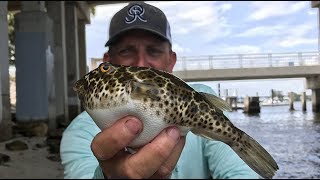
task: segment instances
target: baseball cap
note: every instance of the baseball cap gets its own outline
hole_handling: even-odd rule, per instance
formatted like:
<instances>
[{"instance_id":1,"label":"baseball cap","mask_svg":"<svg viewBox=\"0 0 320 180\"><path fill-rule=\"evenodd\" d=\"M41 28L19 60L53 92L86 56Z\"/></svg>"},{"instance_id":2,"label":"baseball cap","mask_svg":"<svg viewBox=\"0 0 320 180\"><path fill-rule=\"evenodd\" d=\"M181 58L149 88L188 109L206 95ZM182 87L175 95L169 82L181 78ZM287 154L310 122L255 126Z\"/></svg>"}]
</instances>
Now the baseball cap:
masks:
<instances>
[{"instance_id":1,"label":"baseball cap","mask_svg":"<svg viewBox=\"0 0 320 180\"><path fill-rule=\"evenodd\" d=\"M164 13L158 8L149 4L142 2L131 2L115 14L112 18L110 22L109 33L109 39L105 45L105 46L109 46L115 40L123 33L129 30L136 29L140 29L148 31L160 36L166 40L171 44L172 42L171 37L170 26L168 21Z\"/></svg>"}]
</instances>

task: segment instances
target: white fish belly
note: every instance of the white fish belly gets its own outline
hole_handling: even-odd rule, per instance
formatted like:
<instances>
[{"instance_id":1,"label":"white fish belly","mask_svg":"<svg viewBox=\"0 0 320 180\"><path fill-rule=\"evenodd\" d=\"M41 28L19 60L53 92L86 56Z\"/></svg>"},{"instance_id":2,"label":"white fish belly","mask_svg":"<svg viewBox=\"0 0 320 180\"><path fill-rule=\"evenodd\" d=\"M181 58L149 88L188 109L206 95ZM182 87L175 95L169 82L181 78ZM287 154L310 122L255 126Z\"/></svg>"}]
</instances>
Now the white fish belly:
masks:
<instances>
[{"instance_id":1,"label":"white fish belly","mask_svg":"<svg viewBox=\"0 0 320 180\"><path fill-rule=\"evenodd\" d=\"M172 124L168 124L163 120L164 114L156 115L156 110L153 108L147 107L145 111L144 107L140 103L136 104L131 102L127 104L128 105L106 109L98 109L92 110L88 109L86 110L100 129L102 130L109 127L115 123L115 121L128 115L134 116L141 120L143 124L143 129L141 133L128 145L133 148L142 146L148 143L158 135L161 131L167 127L174 125ZM177 126L180 130L183 137L189 131L188 127Z\"/></svg>"}]
</instances>

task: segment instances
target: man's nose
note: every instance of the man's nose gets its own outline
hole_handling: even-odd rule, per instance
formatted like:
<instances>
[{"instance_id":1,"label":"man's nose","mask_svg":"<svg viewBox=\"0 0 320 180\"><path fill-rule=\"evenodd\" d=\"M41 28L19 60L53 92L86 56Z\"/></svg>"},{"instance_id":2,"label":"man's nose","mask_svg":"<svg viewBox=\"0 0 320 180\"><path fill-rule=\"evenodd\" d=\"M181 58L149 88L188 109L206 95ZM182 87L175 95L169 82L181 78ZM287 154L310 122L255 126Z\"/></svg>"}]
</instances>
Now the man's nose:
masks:
<instances>
[{"instance_id":1,"label":"man's nose","mask_svg":"<svg viewBox=\"0 0 320 180\"><path fill-rule=\"evenodd\" d=\"M148 67L148 63L147 56L146 57L145 53L141 52L139 53L138 53L136 65L142 67Z\"/></svg>"}]
</instances>

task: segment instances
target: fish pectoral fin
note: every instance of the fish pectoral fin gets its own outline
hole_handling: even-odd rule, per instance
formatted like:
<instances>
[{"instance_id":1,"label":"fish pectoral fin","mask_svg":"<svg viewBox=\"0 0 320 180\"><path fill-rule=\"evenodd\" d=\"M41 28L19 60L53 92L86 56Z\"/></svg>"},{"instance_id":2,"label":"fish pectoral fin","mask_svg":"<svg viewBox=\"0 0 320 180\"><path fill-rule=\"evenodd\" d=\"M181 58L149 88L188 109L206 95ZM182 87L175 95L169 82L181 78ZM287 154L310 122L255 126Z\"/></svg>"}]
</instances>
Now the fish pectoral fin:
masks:
<instances>
[{"instance_id":1,"label":"fish pectoral fin","mask_svg":"<svg viewBox=\"0 0 320 180\"><path fill-rule=\"evenodd\" d=\"M218 97L214 95L202 92L199 92L200 94L204 96L207 101L212 105L216 107L222 111L232 111L232 109L230 105L225 101L219 97Z\"/></svg>"},{"instance_id":2,"label":"fish pectoral fin","mask_svg":"<svg viewBox=\"0 0 320 180\"><path fill-rule=\"evenodd\" d=\"M149 98L157 101L161 99L159 95L159 87L153 84L143 82L131 81L130 80L131 92L131 98L134 99L141 100L145 98Z\"/></svg>"},{"instance_id":3,"label":"fish pectoral fin","mask_svg":"<svg viewBox=\"0 0 320 180\"><path fill-rule=\"evenodd\" d=\"M190 131L196 135L198 135L211 140L222 141L226 143L229 143L230 141L230 139L226 138L226 137L213 132L201 129L196 128L192 128L194 129L190 129L192 130Z\"/></svg>"}]
</instances>

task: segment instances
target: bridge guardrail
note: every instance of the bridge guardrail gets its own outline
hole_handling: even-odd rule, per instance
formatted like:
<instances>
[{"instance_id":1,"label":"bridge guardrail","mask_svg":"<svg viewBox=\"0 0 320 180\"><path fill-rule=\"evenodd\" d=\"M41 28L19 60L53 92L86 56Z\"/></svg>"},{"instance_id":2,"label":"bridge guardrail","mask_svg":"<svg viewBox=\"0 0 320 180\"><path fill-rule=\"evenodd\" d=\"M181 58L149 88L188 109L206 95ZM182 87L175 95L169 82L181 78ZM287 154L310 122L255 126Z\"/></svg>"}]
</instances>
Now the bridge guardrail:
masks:
<instances>
[{"instance_id":1,"label":"bridge guardrail","mask_svg":"<svg viewBox=\"0 0 320 180\"><path fill-rule=\"evenodd\" d=\"M253 68L276 67L304 66L320 65L320 57L319 52L299 52L295 53L276 53L254 54L229 54L219 55L197 56L178 56L176 64L173 71L198 70L222 69L241 68Z\"/></svg>"}]
</instances>

